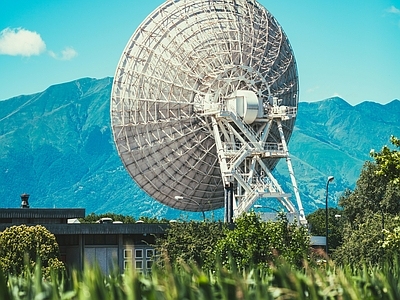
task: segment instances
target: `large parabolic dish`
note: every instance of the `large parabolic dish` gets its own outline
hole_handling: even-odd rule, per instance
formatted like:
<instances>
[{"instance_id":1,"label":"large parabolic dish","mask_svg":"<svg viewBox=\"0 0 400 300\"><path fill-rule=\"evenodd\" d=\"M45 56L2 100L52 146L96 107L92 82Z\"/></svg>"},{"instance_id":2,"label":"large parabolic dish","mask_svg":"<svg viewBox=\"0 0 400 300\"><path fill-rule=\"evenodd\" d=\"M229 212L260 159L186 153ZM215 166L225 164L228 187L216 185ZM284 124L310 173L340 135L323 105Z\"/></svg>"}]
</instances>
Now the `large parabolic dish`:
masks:
<instances>
[{"instance_id":1,"label":"large parabolic dish","mask_svg":"<svg viewBox=\"0 0 400 300\"><path fill-rule=\"evenodd\" d=\"M144 20L131 37L120 59L115 75L111 98L111 121L115 142L122 161L136 183L148 194L160 202L174 208L191 211L205 211L223 207L226 203L227 186L232 188L233 208L237 215L245 210L260 197L275 197L291 212L299 212L303 216L303 209L298 194L287 148L287 144L293 129L298 105L298 79L295 58L287 37L274 17L258 2L251 0L176 0L166 2L155 10ZM296 209L271 173L280 158L285 158L288 164L298 205Z\"/></svg>"}]
</instances>

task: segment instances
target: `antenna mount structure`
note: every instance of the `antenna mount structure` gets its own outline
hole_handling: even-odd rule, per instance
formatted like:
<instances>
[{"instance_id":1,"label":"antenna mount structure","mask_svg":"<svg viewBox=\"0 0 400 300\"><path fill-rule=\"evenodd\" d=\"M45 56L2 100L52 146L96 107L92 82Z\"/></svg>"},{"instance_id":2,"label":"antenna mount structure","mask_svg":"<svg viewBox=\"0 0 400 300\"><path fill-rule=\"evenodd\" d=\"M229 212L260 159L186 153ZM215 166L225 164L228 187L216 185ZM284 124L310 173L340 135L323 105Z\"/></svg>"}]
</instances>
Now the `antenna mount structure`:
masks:
<instances>
[{"instance_id":1,"label":"antenna mount structure","mask_svg":"<svg viewBox=\"0 0 400 300\"><path fill-rule=\"evenodd\" d=\"M145 192L160 202L174 208L190 211L207 211L225 207L225 218L227 222L247 211L258 198L276 198L291 213L297 213L300 224L306 224L304 213L288 149L288 142L292 133L297 113L298 101L298 76L294 55L286 35L274 17L255 0L182 0L178 1L166 1L146 18L131 37L121 57L115 74L111 98L111 120L114 138L120 157L131 176ZM291 202L290 195L284 191L272 172L280 159L286 160L297 206Z\"/></svg>"}]
</instances>

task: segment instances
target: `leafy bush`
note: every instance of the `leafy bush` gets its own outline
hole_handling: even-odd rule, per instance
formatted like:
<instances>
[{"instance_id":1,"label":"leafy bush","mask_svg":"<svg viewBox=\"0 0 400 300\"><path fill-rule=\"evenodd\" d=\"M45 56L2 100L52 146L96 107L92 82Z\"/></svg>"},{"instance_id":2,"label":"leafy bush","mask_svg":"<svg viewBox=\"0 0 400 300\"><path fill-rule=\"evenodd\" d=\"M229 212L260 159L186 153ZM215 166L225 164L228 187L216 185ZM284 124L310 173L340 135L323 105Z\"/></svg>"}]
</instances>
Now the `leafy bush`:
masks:
<instances>
[{"instance_id":1,"label":"leafy bush","mask_svg":"<svg viewBox=\"0 0 400 300\"><path fill-rule=\"evenodd\" d=\"M260 216L253 212L250 212L235 220L235 226L233 230L227 230L222 239L217 243L216 248L217 255L221 260L222 264L227 267L233 264L239 269L247 269L251 267L264 268L268 268L273 263L275 264L282 260L294 266L302 266L303 260L309 256L310 252L310 238L306 228L300 226L296 223L289 223L285 215L280 215L280 220L273 222L271 221L265 222L261 220Z\"/></svg>"},{"instance_id":2,"label":"leafy bush","mask_svg":"<svg viewBox=\"0 0 400 300\"><path fill-rule=\"evenodd\" d=\"M185 262L187 264L191 264L193 263L206 269L215 269L215 247L219 240L224 237L226 224L219 222L206 221L202 222L188 221L190 222L181 222L171 223L164 236L162 236L156 240L156 245L158 253L162 253L159 259L160 264L170 263L174 265L181 262Z\"/></svg>"},{"instance_id":3,"label":"leafy bush","mask_svg":"<svg viewBox=\"0 0 400 300\"><path fill-rule=\"evenodd\" d=\"M310 237L305 227L299 227L296 223L290 224L283 214L279 222L263 222L259 216L253 212L244 215L236 219L234 224L228 225L221 222L197 222L193 221L172 223L164 236L157 240L157 250L161 255L160 264L168 262L174 265L181 263L194 264L205 270L215 270L216 264L221 263L226 267L232 266L232 262L239 269L262 266L267 268L272 263L276 263L280 260L284 260L290 264L301 266L305 257L309 256L310 248Z\"/></svg>"},{"instance_id":4,"label":"leafy bush","mask_svg":"<svg viewBox=\"0 0 400 300\"><path fill-rule=\"evenodd\" d=\"M130 224L135 223L139 220L144 222L145 223L168 223L168 220L164 218L160 219L154 217L150 217L142 216L137 220L133 217L119 214L111 213L106 213L100 214L90 213L85 218L81 218L78 220L82 223L94 223L100 219L106 217L113 219L113 221L120 221L126 224Z\"/></svg>"},{"instance_id":5,"label":"leafy bush","mask_svg":"<svg viewBox=\"0 0 400 300\"><path fill-rule=\"evenodd\" d=\"M7 228L2 232L0 232L0 269L6 274L20 274L27 269L29 271L33 270L37 261L40 260L42 265L42 271L47 275L49 275L52 268L63 270L65 265L58 259L59 253L59 248L55 236L44 227L40 225L32 226L20 225Z\"/></svg>"}]
</instances>

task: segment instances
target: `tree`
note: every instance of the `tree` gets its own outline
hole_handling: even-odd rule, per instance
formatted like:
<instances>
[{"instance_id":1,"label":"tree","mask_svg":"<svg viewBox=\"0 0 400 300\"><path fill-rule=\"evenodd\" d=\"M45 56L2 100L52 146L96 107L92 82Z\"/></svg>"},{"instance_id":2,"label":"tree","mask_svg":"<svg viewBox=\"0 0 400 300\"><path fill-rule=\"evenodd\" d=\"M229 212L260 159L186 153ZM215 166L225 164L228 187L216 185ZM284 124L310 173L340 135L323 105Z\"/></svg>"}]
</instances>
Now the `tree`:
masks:
<instances>
[{"instance_id":1,"label":"tree","mask_svg":"<svg viewBox=\"0 0 400 300\"><path fill-rule=\"evenodd\" d=\"M364 222L372 214L377 213L400 214L400 189L398 185L397 186L386 177L377 175L378 167L376 163L367 161L364 165L359 178L356 183L356 188L352 191L346 191L343 196L339 200L339 204L343 209L345 216L352 225L356 226L356 225Z\"/></svg>"},{"instance_id":2,"label":"tree","mask_svg":"<svg viewBox=\"0 0 400 300\"><path fill-rule=\"evenodd\" d=\"M343 240L343 227L344 222L343 217L343 210L336 208L329 208L328 213L328 226L329 240L328 238L329 248L331 251L335 249L341 245ZM322 236L326 236L326 214L325 209L319 209L314 212L308 215L307 218L309 225L311 235Z\"/></svg>"},{"instance_id":3,"label":"tree","mask_svg":"<svg viewBox=\"0 0 400 300\"><path fill-rule=\"evenodd\" d=\"M400 218L399 216L395 216L392 223L393 227L389 228L385 228L383 231L384 240L382 246L384 250L387 254L387 256L392 257L397 257L400 252Z\"/></svg>"},{"instance_id":4,"label":"tree","mask_svg":"<svg viewBox=\"0 0 400 300\"><path fill-rule=\"evenodd\" d=\"M378 175L386 178L393 183L397 185L400 184L400 151L396 150L391 150L388 146L384 146L380 152L371 151L370 154L374 159L378 167L376 173ZM392 135L390 138L390 141L393 146L400 148L400 140Z\"/></svg>"},{"instance_id":5,"label":"tree","mask_svg":"<svg viewBox=\"0 0 400 300\"><path fill-rule=\"evenodd\" d=\"M224 237L224 230L226 223L206 221L202 222L188 221L190 222L181 222L171 223L164 236L157 238L156 243L156 248L159 254L161 252L160 262L165 264L165 260L174 265L182 261L189 264L193 263L205 269L212 269L215 265L215 246L220 239Z\"/></svg>"},{"instance_id":6,"label":"tree","mask_svg":"<svg viewBox=\"0 0 400 300\"><path fill-rule=\"evenodd\" d=\"M58 269L64 269L63 263L58 259L59 253L59 248L55 236L44 227L40 225L32 226L20 225L7 228L2 232L0 234L0 267L5 274L20 274L27 268L32 271L37 261L40 260L42 267L42 271L45 276L49 274L49 270L53 268Z\"/></svg>"},{"instance_id":7,"label":"tree","mask_svg":"<svg viewBox=\"0 0 400 300\"><path fill-rule=\"evenodd\" d=\"M386 146L379 152L371 151L371 155L375 161L367 161L364 165L354 191L346 191L339 201L339 205L343 207L343 215L346 222L345 226L343 244L339 247L334 256L337 262L345 264L351 264L357 266L364 263L373 264L380 264L387 258L390 251L386 251L382 246L384 240L383 229L392 230L394 225L393 220L396 215L400 213L400 187L398 179L400 178L400 165L399 152L395 150L391 150ZM392 135L391 140L392 144L398 147L400 146L400 141Z\"/></svg>"},{"instance_id":8,"label":"tree","mask_svg":"<svg viewBox=\"0 0 400 300\"><path fill-rule=\"evenodd\" d=\"M159 262L163 264L167 262L173 265L182 262L189 264L193 263L206 270L215 270L216 264L220 262L229 268L231 260L241 269L253 266L266 267L271 263L277 263L281 259L293 265L301 266L303 261L310 253L310 239L307 229L295 223L289 223L285 215L280 215L280 220L276 222L264 222L254 211L236 219L234 224L227 225L221 222L212 222L208 221L200 222L191 221L171 223L164 236L157 238L156 243L156 249L161 255Z\"/></svg>"},{"instance_id":9,"label":"tree","mask_svg":"<svg viewBox=\"0 0 400 300\"><path fill-rule=\"evenodd\" d=\"M383 215L379 213L372 213L364 222L359 224L354 228L348 224L344 229L344 237L342 245L335 251L333 257L336 263L343 265L350 265L354 267L361 267L364 265L381 265L386 262L388 258L392 257L390 251L385 250L383 244L385 237L384 233L387 229L387 232L392 231L394 227L393 217L387 214ZM385 231L383 228L382 218L385 218Z\"/></svg>"},{"instance_id":10,"label":"tree","mask_svg":"<svg viewBox=\"0 0 400 300\"><path fill-rule=\"evenodd\" d=\"M216 250L217 257L221 259L222 264L228 267L233 261L238 269L243 269L255 266L262 268L268 268L271 263L278 263L281 259L294 266L301 266L305 258L309 256L310 252L310 238L306 228L299 226L295 223L289 223L285 215L281 215L280 221L272 222L273 221L263 222L260 216L253 212L249 212L235 220L234 228L230 230L226 229L225 236L218 242Z\"/></svg>"}]
</instances>

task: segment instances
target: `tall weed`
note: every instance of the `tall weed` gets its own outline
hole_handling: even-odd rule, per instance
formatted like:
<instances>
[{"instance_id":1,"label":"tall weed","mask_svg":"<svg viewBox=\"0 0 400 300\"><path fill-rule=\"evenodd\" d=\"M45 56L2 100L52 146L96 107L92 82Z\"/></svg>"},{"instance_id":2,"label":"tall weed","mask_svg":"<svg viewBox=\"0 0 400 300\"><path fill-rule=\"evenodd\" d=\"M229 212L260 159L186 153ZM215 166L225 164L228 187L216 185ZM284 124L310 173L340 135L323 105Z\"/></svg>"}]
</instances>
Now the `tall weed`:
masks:
<instances>
[{"instance_id":1,"label":"tall weed","mask_svg":"<svg viewBox=\"0 0 400 300\"><path fill-rule=\"evenodd\" d=\"M166 265L162 268L155 266L151 274L141 274L132 269L128 269L122 275L117 269L110 274L104 274L98 266L88 267L82 271L74 270L67 275L54 272L48 277L43 277L40 264L37 264L34 272L26 271L20 276L0 274L0 300L51 299L61 300L66 299L81 300L86 299L124 299L135 300L142 299L157 300L194 299L199 300L272 299L348 299L352 300L365 299L400 299L400 264L395 260L380 267L366 267L359 269L336 266L332 263L317 267L305 265L303 269L293 268L289 265L283 263L278 266L271 266L269 271L254 269L248 271L230 270L220 266L214 271L206 272L195 266L182 264L178 267Z\"/></svg>"}]
</instances>

